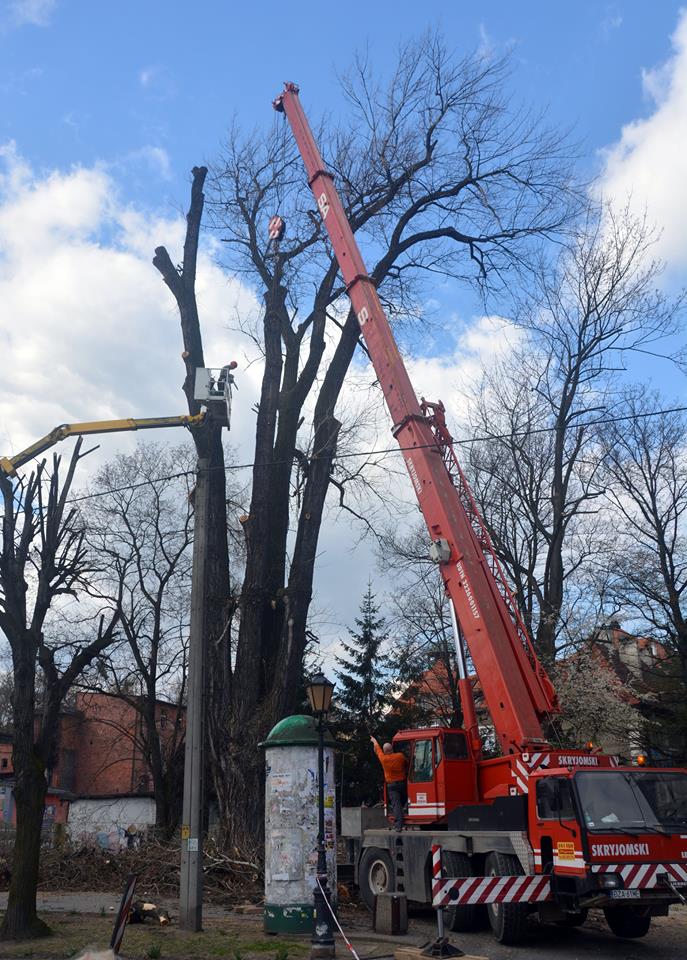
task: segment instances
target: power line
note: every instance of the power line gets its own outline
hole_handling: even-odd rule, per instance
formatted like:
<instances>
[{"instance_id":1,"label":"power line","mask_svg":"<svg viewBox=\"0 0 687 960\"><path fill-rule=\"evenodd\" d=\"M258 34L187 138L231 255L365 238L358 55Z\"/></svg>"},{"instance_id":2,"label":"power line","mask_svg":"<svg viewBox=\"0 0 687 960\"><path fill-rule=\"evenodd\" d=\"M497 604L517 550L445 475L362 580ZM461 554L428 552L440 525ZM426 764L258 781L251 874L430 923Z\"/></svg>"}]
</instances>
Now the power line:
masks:
<instances>
[{"instance_id":1,"label":"power line","mask_svg":"<svg viewBox=\"0 0 687 960\"><path fill-rule=\"evenodd\" d=\"M156 483L160 483L179 478L196 475L196 469L191 469L106 490L94 492L69 499L67 503L75 503L108 495L136 489ZM598 419L577 424L576 429L629 421L676 413L687 412L687 406L678 406L672 408ZM453 445L464 446L476 443L511 439L519 436L523 437L555 432L557 427L542 427L502 434L496 434L453 440ZM411 447L394 447L347 453L339 453L334 456L336 460L383 455L422 449L432 449L436 447L436 443L418 444ZM217 466L208 468L208 472L215 470L235 471L260 467L269 468L290 463L290 460L273 460L261 464L256 461L239 464L224 463ZM299 459L312 463L321 458L315 454L310 456L305 455Z\"/></svg>"}]
</instances>

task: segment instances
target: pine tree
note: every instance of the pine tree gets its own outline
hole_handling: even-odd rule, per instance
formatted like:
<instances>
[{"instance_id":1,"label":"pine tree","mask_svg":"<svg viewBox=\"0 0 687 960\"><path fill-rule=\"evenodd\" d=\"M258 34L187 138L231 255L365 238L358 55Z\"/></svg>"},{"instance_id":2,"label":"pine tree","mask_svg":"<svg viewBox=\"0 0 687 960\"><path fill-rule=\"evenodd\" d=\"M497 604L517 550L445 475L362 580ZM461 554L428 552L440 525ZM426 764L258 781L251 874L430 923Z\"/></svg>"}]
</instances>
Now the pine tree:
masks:
<instances>
[{"instance_id":1,"label":"pine tree","mask_svg":"<svg viewBox=\"0 0 687 960\"><path fill-rule=\"evenodd\" d=\"M359 631L349 630L351 643L341 643L347 657L336 657L336 661L343 669L336 674L341 691L336 696L341 709L372 733L372 729L381 719L388 700L389 679L386 659L379 651L388 639L385 619L380 616L370 582L360 608L360 616L354 621Z\"/></svg>"},{"instance_id":2,"label":"pine tree","mask_svg":"<svg viewBox=\"0 0 687 960\"><path fill-rule=\"evenodd\" d=\"M381 770L372 749L369 736L374 735L381 741L391 736L394 719L388 716L391 682L389 667L383 648L388 639L386 624L369 583L360 607L360 616L355 619L356 630L349 629L350 643L342 643L345 656L335 658L341 668L336 674L338 687L336 698L338 737L347 744L343 760L342 801L345 805L377 802L380 798L382 779Z\"/></svg>"}]
</instances>

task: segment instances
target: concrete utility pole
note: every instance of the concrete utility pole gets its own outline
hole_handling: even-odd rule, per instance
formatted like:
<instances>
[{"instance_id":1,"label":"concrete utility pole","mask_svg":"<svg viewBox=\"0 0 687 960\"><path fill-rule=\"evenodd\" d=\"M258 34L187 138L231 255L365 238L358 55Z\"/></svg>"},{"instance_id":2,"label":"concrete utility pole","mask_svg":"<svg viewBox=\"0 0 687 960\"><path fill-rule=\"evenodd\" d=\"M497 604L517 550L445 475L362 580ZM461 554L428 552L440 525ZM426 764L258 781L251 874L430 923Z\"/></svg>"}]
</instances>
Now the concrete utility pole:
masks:
<instances>
[{"instance_id":1,"label":"concrete utility pole","mask_svg":"<svg viewBox=\"0 0 687 960\"><path fill-rule=\"evenodd\" d=\"M207 532L209 508L209 459L198 458L195 497L194 533L188 675L188 696L186 720L182 828L181 835L180 928L195 932L202 929L202 836L206 686L205 679L206 645L205 613L206 601Z\"/></svg>"}]
</instances>

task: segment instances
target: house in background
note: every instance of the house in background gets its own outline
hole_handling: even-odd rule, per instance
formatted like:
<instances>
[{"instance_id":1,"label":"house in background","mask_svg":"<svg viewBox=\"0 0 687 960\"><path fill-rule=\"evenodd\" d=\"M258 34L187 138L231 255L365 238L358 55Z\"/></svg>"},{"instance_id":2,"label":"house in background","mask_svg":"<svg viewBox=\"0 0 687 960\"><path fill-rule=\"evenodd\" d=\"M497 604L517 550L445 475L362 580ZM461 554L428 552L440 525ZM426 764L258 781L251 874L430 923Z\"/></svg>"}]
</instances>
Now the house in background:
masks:
<instances>
[{"instance_id":1,"label":"house in background","mask_svg":"<svg viewBox=\"0 0 687 960\"><path fill-rule=\"evenodd\" d=\"M48 790L45 820L46 831L55 823L63 824L72 839L113 848L124 846L138 833L144 832L155 824L155 805L152 776L143 751L144 729L141 714L132 703L114 694L78 691L72 704L61 712L59 749L56 763L48 773ZM0 822L13 826L16 820L13 794L12 735L0 735ZM183 744L185 709L160 699L156 704L156 722L164 747L180 749Z\"/></svg>"},{"instance_id":2,"label":"house in background","mask_svg":"<svg viewBox=\"0 0 687 960\"><path fill-rule=\"evenodd\" d=\"M670 699L682 699L682 695L671 680L670 673L671 658L667 650L660 642L633 634L622 629L618 621L614 620L598 629L589 641L589 646L598 662L604 665L620 682L627 692L628 700L638 713L637 734L629 749L622 752L627 756L635 756L640 752L646 754L649 762L655 764L685 763L686 758L684 730L681 737L671 713Z\"/></svg>"},{"instance_id":3,"label":"house in background","mask_svg":"<svg viewBox=\"0 0 687 960\"><path fill-rule=\"evenodd\" d=\"M680 757L679 745L672 741L661 693L662 672L667 660L666 649L659 643L623 630L616 620L598 629L575 653L556 663L557 684L562 695L566 690L567 680L577 672L579 679L577 696L578 714L588 710L589 728L585 727L584 716L575 718L578 722L580 747L591 738L602 751L631 760L641 753L647 754L650 762L659 764L671 762ZM404 707L410 706L425 714L429 725L450 725L460 710L456 676L443 659L439 659L400 695L399 700ZM473 692L480 729L486 748L490 748L492 728L478 680L473 676ZM591 728L598 717L608 713L612 697L620 700L627 709L619 711L625 721L611 729L600 724L604 732L599 734Z\"/></svg>"}]
</instances>

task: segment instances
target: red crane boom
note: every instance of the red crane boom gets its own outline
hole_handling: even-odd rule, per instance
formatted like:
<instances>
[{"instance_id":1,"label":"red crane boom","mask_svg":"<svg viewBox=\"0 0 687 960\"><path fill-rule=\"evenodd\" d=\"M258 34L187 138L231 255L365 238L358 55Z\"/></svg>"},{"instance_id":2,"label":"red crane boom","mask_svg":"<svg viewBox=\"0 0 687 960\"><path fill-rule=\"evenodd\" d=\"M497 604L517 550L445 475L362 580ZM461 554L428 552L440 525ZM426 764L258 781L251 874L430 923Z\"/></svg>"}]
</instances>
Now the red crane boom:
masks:
<instances>
[{"instance_id":1,"label":"red crane boom","mask_svg":"<svg viewBox=\"0 0 687 960\"><path fill-rule=\"evenodd\" d=\"M368 273L331 175L325 166L300 103L296 84L288 83L274 102L275 109L286 114L303 159L310 185L344 279L348 293L393 422L392 431L400 447L441 568L442 577L455 610L504 754L546 747L542 721L557 709L554 689L535 653L522 621L514 621L516 610L466 483L458 468L440 405L419 403L373 282Z\"/></svg>"}]
</instances>

